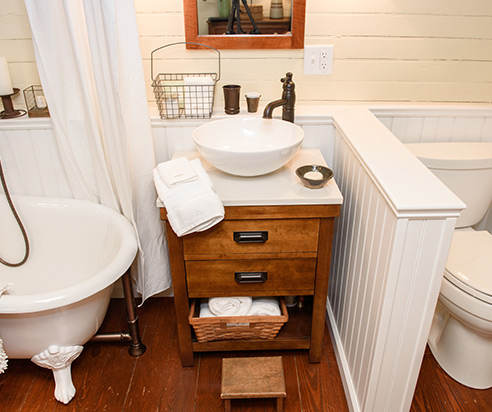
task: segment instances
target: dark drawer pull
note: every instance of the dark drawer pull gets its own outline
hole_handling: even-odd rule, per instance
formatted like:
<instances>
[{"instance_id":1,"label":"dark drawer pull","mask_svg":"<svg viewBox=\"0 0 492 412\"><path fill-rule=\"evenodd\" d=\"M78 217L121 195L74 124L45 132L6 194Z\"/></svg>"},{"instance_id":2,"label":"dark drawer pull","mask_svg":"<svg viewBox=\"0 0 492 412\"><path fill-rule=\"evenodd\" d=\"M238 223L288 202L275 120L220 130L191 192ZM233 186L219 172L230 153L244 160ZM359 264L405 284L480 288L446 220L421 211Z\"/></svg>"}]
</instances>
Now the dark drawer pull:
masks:
<instances>
[{"instance_id":1,"label":"dark drawer pull","mask_svg":"<svg viewBox=\"0 0 492 412\"><path fill-rule=\"evenodd\" d=\"M239 232L234 232L233 238L235 242L240 243L265 243L268 239L268 231L243 231Z\"/></svg>"},{"instance_id":2,"label":"dark drawer pull","mask_svg":"<svg viewBox=\"0 0 492 412\"><path fill-rule=\"evenodd\" d=\"M264 283L267 279L267 273L266 271L262 271L260 272L235 272L235 278L236 282L241 283Z\"/></svg>"}]
</instances>

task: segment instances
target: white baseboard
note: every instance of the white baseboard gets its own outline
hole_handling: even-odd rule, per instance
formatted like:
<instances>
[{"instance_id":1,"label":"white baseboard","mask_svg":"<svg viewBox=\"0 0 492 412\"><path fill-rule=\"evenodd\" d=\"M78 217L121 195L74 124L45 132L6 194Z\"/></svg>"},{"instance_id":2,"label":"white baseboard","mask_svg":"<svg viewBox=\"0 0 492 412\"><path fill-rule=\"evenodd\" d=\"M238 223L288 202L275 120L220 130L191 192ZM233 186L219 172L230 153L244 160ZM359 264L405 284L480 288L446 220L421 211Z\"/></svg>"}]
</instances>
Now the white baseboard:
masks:
<instances>
[{"instance_id":1,"label":"white baseboard","mask_svg":"<svg viewBox=\"0 0 492 412\"><path fill-rule=\"evenodd\" d=\"M348 365L336 324L329 300L328 298L326 305L328 317L327 323L338 366L340 373L345 394L350 412L361 412L355 389L353 383Z\"/></svg>"}]
</instances>

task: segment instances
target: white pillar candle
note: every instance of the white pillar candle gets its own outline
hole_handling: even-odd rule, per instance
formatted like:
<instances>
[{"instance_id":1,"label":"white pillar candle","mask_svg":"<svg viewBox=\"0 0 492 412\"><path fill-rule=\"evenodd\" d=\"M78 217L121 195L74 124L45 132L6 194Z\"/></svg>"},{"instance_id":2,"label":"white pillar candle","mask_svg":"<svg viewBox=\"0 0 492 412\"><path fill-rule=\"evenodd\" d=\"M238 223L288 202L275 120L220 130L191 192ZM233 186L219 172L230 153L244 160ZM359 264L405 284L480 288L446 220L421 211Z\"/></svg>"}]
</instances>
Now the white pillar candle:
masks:
<instances>
[{"instance_id":1,"label":"white pillar candle","mask_svg":"<svg viewBox=\"0 0 492 412\"><path fill-rule=\"evenodd\" d=\"M321 172L315 171L311 171L304 174L304 176L305 178L313 180L319 180L323 179L323 175Z\"/></svg>"},{"instance_id":2,"label":"white pillar candle","mask_svg":"<svg viewBox=\"0 0 492 412\"><path fill-rule=\"evenodd\" d=\"M12 87L10 75L8 67L6 58L4 56L0 56L0 96L10 95L13 94L13 87Z\"/></svg>"}]
</instances>

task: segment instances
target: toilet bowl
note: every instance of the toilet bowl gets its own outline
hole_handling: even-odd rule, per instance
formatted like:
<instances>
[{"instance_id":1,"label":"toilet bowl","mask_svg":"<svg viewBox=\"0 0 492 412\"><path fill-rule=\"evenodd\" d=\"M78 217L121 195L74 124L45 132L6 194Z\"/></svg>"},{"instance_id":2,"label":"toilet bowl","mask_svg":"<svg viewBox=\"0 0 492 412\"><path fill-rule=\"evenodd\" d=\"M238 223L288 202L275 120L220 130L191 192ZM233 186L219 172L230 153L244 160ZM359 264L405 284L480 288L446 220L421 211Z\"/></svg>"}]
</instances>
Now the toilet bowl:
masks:
<instances>
[{"instance_id":1,"label":"toilet bowl","mask_svg":"<svg viewBox=\"0 0 492 412\"><path fill-rule=\"evenodd\" d=\"M407 148L413 153L446 185L467 205L467 209L458 217L442 282L440 293L429 336L428 343L435 358L447 374L459 382L472 388L485 389L492 387L492 235L486 231L475 231L471 227L480 222L491 205L492 197L492 143L428 143L406 144Z\"/></svg>"},{"instance_id":2,"label":"toilet bowl","mask_svg":"<svg viewBox=\"0 0 492 412\"><path fill-rule=\"evenodd\" d=\"M453 378L464 385L474 388L483 389L492 387L492 235L485 231L478 231L458 229L454 234L451 248L441 287L440 295L429 337L428 344L434 356L443 369Z\"/></svg>"}]
</instances>

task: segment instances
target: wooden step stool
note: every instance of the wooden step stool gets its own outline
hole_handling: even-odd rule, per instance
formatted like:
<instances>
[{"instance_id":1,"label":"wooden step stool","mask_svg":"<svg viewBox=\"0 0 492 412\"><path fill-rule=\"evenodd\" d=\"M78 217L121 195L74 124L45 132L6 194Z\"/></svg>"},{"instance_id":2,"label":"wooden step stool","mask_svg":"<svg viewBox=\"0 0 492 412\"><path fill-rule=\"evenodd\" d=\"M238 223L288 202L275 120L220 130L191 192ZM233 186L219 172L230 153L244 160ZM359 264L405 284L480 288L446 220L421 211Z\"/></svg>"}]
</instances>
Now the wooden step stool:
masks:
<instances>
[{"instance_id":1,"label":"wooden step stool","mask_svg":"<svg viewBox=\"0 0 492 412\"><path fill-rule=\"evenodd\" d=\"M231 412L231 399L266 398L277 398L277 412L283 412L283 400L286 396L285 380L281 355L276 357L263 357L229 358L223 359L222 368L221 398L225 400L225 412Z\"/></svg>"}]
</instances>

